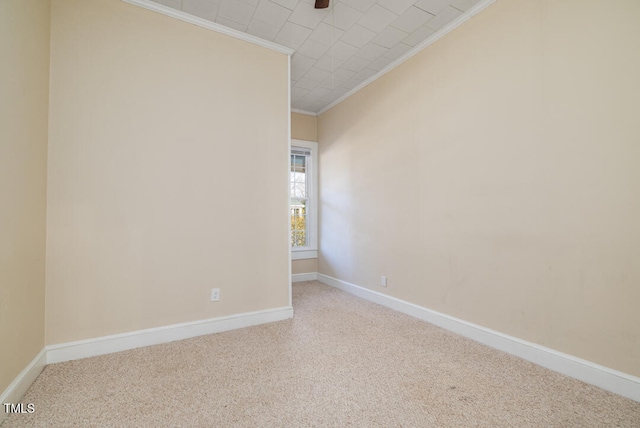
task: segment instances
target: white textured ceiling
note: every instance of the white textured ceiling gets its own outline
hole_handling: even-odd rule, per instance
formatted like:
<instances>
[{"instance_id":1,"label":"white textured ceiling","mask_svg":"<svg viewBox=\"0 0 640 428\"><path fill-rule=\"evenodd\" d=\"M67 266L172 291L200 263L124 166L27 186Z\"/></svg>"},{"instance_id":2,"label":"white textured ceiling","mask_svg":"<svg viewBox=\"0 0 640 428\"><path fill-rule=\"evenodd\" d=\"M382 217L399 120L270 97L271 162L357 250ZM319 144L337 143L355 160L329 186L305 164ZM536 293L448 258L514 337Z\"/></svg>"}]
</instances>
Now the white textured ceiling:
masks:
<instances>
[{"instance_id":1,"label":"white textured ceiling","mask_svg":"<svg viewBox=\"0 0 640 428\"><path fill-rule=\"evenodd\" d=\"M329 9L314 9L314 0L152 0L158 3L295 50L291 62L291 100L293 109L315 113L320 111L380 72L477 4L480 0L332 0Z\"/></svg>"}]
</instances>

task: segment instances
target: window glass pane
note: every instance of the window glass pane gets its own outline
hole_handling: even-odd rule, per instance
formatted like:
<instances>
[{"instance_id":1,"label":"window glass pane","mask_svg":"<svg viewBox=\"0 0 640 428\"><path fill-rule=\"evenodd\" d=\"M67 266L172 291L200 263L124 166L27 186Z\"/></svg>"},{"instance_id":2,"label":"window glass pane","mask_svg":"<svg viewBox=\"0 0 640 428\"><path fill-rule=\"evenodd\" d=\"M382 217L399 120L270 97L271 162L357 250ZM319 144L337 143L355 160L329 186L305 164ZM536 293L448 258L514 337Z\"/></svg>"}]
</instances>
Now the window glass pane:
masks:
<instances>
[{"instance_id":1,"label":"window glass pane","mask_svg":"<svg viewBox=\"0 0 640 428\"><path fill-rule=\"evenodd\" d=\"M307 198L306 166L308 160L307 156L292 154L291 157L290 186L290 196L297 198Z\"/></svg>"},{"instance_id":2,"label":"window glass pane","mask_svg":"<svg viewBox=\"0 0 640 428\"><path fill-rule=\"evenodd\" d=\"M312 148L292 146L290 154L290 185L289 189L291 201L291 247L307 247L312 245L312 234L308 233L312 222L307 215L311 214L309 210L310 192L312 176L307 176L312 160Z\"/></svg>"},{"instance_id":3,"label":"window glass pane","mask_svg":"<svg viewBox=\"0 0 640 428\"><path fill-rule=\"evenodd\" d=\"M295 247L298 246L307 246L307 235L306 200L291 198L291 246Z\"/></svg>"},{"instance_id":4,"label":"window glass pane","mask_svg":"<svg viewBox=\"0 0 640 428\"><path fill-rule=\"evenodd\" d=\"M294 172L305 172L306 166L306 156L296 155L291 155L291 171Z\"/></svg>"},{"instance_id":5,"label":"window glass pane","mask_svg":"<svg viewBox=\"0 0 640 428\"><path fill-rule=\"evenodd\" d=\"M290 175L290 196L296 198L306 198L307 196L306 177L305 173L296 172L292 172Z\"/></svg>"}]
</instances>

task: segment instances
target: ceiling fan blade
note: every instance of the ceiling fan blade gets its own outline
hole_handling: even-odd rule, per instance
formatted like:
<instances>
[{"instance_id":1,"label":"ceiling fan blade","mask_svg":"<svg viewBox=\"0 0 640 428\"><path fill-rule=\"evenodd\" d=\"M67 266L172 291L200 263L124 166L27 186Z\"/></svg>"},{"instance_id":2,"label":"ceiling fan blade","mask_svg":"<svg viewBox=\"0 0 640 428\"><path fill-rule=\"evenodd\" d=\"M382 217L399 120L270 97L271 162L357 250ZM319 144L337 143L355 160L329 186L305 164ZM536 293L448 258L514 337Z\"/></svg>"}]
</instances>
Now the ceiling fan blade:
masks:
<instances>
[{"instance_id":1,"label":"ceiling fan blade","mask_svg":"<svg viewBox=\"0 0 640 428\"><path fill-rule=\"evenodd\" d=\"M315 3L315 7L316 9L320 9L327 8L329 5L329 0L316 0Z\"/></svg>"}]
</instances>

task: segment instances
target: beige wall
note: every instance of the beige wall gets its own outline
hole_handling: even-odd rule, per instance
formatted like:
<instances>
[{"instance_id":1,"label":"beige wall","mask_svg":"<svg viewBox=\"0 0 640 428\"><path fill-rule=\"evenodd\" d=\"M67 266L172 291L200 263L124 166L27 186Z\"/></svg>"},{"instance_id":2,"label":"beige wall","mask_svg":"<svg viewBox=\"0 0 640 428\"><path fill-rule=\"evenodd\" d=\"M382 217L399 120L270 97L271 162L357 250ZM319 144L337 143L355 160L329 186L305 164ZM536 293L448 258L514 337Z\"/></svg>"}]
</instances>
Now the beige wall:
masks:
<instances>
[{"instance_id":1,"label":"beige wall","mask_svg":"<svg viewBox=\"0 0 640 428\"><path fill-rule=\"evenodd\" d=\"M321 191L319 271L459 318L635 375L640 375L640 221L640 130L637 123L640 94L640 2L632 0L614 2L541 0L535 1L500 1L424 51L319 118ZM388 289L378 287L380 275L388 276Z\"/></svg>"},{"instance_id":2,"label":"beige wall","mask_svg":"<svg viewBox=\"0 0 640 428\"><path fill-rule=\"evenodd\" d=\"M292 260L292 274L313 273L317 272L317 258L311 258L309 259L304 259Z\"/></svg>"},{"instance_id":3,"label":"beige wall","mask_svg":"<svg viewBox=\"0 0 640 428\"><path fill-rule=\"evenodd\" d=\"M287 195L287 56L115 0L54 0L52 10L51 47L51 105L48 185L48 207L46 344L54 344L188 321L259 310L289 306ZM209 302L210 288L221 287L221 302Z\"/></svg>"},{"instance_id":4,"label":"beige wall","mask_svg":"<svg viewBox=\"0 0 640 428\"><path fill-rule=\"evenodd\" d=\"M46 185L49 47L50 2L41 0L2 0L0 7L0 121L0 327L0 394L41 350L44 343Z\"/></svg>"},{"instance_id":5,"label":"beige wall","mask_svg":"<svg viewBox=\"0 0 640 428\"><path fill-rule=\"evenodd\" d=\"M291 112L291 138L317 142L317 117L298 113Z\"/></svg>"},{"instance_id":6,"label":"beige wall","mask_svg":"<svg viewBox=\"0 0 640 428\"><path fill-rule=\"evenodd\" d=\"M317 117L298 113L291 113L291 138L317 142ZM317 272L317 258L307 259L292 260L292 274L309 273L313 273Z\"/></svg>"}]
</instances>

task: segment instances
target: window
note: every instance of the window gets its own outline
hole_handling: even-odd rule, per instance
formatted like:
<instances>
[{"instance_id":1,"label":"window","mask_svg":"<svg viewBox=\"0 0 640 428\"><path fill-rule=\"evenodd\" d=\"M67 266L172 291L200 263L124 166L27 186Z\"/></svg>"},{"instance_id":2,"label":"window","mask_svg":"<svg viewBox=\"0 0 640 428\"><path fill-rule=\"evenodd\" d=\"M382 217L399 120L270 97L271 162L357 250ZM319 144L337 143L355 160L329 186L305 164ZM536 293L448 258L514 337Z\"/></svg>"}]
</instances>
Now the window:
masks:
<instances>
[{"instance_id":1,"label":"window","mask_svg":"<svg viewBox=\"0 0 640 428\"><path fill-rule=\"evenodd\" d=\"M292 140L290 159L290 211L291 233L291 249L292 259L317 258L317 143L299 140Z\"/></svg>"}]
</instances>

